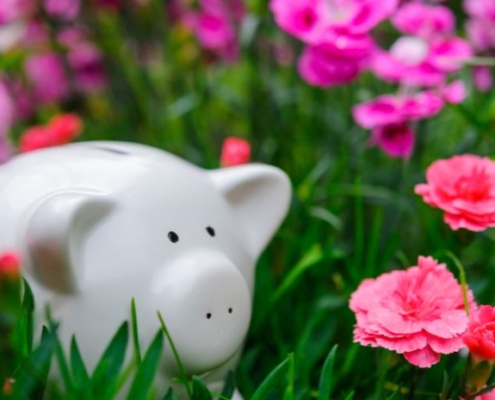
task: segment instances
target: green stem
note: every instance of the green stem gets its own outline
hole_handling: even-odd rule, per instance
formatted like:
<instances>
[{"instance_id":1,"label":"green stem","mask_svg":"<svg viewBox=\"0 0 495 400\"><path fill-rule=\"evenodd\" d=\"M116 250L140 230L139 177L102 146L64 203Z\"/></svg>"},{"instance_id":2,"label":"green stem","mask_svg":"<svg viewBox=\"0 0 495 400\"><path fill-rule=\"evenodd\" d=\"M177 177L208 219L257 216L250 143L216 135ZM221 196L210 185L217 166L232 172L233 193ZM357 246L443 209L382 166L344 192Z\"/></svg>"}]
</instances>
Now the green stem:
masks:
<instances>
[{"instance_id":1,"label":"green stem","mask_svg":"<svg viewBox=\"0 0 495 400\"><path fill-rule=\"evenodd\" d=\"M459 260L452 252L447 250L445 253L454 263L458 269L459 271L459 275L461 283L463 297L465 309L468 316L470 315L469 302L467 285L466 278L465 270L462 264Z\"/></svg>"},{"instance_id":2,"label":"green stem","mask_svg":"<svg viewBox=\"0 0 495 400\"><path fill-rule=\"evenodd\" d=\"M183 366L176 348L175 345L167 328L163 318L160 312L158 310L157 314L161 324L162 329L166 336L171 346L171 348L179 368L181 374L184 380L185 387L190 398L192 398L192 393L190 387L188 383L187 375Z\"/></svg>"}]
</instances>

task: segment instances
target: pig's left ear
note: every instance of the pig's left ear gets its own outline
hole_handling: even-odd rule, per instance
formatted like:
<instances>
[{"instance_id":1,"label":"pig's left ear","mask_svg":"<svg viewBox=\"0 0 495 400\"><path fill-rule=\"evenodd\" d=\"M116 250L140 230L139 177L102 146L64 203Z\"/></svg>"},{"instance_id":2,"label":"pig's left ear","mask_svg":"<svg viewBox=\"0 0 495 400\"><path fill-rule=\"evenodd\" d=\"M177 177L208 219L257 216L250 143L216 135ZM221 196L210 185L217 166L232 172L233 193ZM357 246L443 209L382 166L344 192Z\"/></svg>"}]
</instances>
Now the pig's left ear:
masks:
<instances>
[{"instance_id":1,"label":"pig's left ear","mask_svg":"<svg viewBox=\"0 0 495 400\"><path fill-rule=\"evenodd\" d=\"M274 167L263 165L251 164L242 166L221 169L210 172L210 176L218 190L224 194L241 226L247 234L247 248L254 257L258 257L273 236L287 213L291 196L291 185L289 179L285 173Z\"/></svg>"}]
</instances>

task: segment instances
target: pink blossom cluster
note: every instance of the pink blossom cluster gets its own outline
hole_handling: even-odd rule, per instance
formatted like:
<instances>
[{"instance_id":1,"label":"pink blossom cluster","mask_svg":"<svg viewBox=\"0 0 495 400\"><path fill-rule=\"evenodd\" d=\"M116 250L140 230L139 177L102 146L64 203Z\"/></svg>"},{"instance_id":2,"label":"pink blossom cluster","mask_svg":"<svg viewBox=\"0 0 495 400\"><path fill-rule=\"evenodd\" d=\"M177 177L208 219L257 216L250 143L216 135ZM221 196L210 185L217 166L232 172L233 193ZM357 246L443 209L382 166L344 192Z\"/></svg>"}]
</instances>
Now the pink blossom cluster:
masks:
<instances>
[{"instance_id":1,"label":"pink blossom cluster","mask_svg":"<svg viewBox=\"0 0 495 400\"><path fill-rule=\"evenodd\" d=\"M369 65L373 51L376 46L369 32L379 23L392 15L398 4L398 0L385 0L378 2L371 0L270 0L270 8L279 27L305 43L305 48L298 64L299 71L304 80L312 85L324 87L348 83L357 77Z\"/></svg>"},{"instance_id":2,"label":"pink blossom cluster","mask_svg":"<svg viewBox=\"0 0 495 400\"><path fill-rule=\"evenodd\" d=\"M495 56L495 2L488 0L464 0L464 8L470 17L466 24L466 29L469 39L475 50L479 55L490 56ZM474 82L479 90L483 91L487 91L491 89L493 85L493 70L487 66L478 66L474 68Z\"/></svg>"},{"instance_id":3,"label":"pink blossom cluster","mask_svg":"<svg viewBox=\"0 0 495 400\"><path fill-rule=\"evenodd\" d=\"M355 313L357 321L354 331L354 341L364 345L386 348L404 356L407 361L416 366L424 368L439 362L441 355L457 352L464 347L463 336L468 326L468 316L465 309L462 288L445 264L440 264L431 257L419 257L417 265L404 270L398 270L383 274L377 278L364 280L352 295L350 301L350 308ZM468 295L471 311L476 309L472 294L469 290Z\"/></svg>"},{"instance_id":4,"label":"pink blossom cluster","mask_svg":"<svg viewBox=\"0 0 495 400\"><path fill-rule=\"evenodd\" d=\"M0 5L0 56L7 57L11 54L23 53L22 64L19 69L8 72L3 72L0 76L2 87L0 95L3 103L10 105L2 107L2 114L8 113L11 117L2 120L2 132L6 131L15 120L29 117L38 107L63 102L75 94L91 92L101 89L106 83L102 54L92 41L85 28L79 21L82 3L78 0L43 0L39 9L35 0L1 0ZM0 162L4 161L7 146L4 133L0 138ZM50 24L56 26L56 31Z\"/></svg>"},{"instance_id":5,"label":"pink blossom cluster","mask_svg":"<svg viewBox=\"0 0 495 400\"><path fill-rule=\"evenodd\" d=\"M429 5L412 1L401 6L391 18L392 25L402 34L387 51L378 48L373 54L369 69L382 80L399 85L399 94L383 96L355 107L353 113L356 122L365 129L372 129L371 143L377 145L390 156L408 158L413 152L415 137L411 122L431 117L440 111L445 103L459 103L464 100L465 90L461 81L449 82L452 75L460 70L464 61L472 56L472 48L468 41L455 35L455 17L450 9L441 5ZM380 111L384 96L388 101L404 105L406 110L380 119L372 127L363 120L363 113L370 113L369 118L373 118L373 113Z\"/></svg>"},{"instance_id":6,"label":"pink blossom cluster","mask_svg":"<svg viewBox=\"0 0 495 400\"><path fill-rule=\"evenodd\" d=\"M203 49L213 56L228 62L236 61L239 57L239 51L238 28L246 15L246 11L244 5L243 0L199 0L197 8L192 8L187 1L175 0L172 4L172 11L185 27L191 30L195 35L199 43Z\"/></svg>"}]
</instances>

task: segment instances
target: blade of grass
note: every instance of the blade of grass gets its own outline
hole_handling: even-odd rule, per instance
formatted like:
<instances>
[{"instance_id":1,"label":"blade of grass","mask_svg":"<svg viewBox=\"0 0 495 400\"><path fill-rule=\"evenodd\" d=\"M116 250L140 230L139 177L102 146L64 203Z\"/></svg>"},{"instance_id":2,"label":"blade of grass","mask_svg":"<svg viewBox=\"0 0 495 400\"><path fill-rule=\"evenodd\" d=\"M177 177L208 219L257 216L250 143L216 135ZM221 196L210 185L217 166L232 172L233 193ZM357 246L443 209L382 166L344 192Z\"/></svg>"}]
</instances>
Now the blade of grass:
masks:
<instances>
[{"instance_id":1,"label":"blade of grass","mask_svg":"<svg viewBox=\"0 0 495 400\"><path fill-rule=\"evenodd\" d=\"M192 388L193 388L191 400L212 400L212 397L208 389L205 385L197 376L193 376L192 381Z\"/></svg>"},{"instance_id":2,"label":"blade of grass","mask_svg":"<svg viewBox=\"0 0 495 400\"><path fill-rule=\"evenodd\" d=\"M183 366L176 348L162 316L159 310L157 313L162 329L166 336L170 344L173 353L177 363L179 370L183 379L186 390L190 398L192 397L192 394L190 386L188 383L187 375Z\"/></svg>"},{"instance_id":3,"label":"blade of grass","mask_svg":"<svg viewBox=\"0 0 495 400\"><path fill-rule=\"evenodd\" d=\"M276 367L274 369L261 384L255 392L251 398L251 400L262 400L267 399L270 394L277 386L284 377L289 366L290 361L288 357Z\"/></svg>"},{"instance_id":4,"label":"blade of grass","mask_svg":"<svg viewBox=\"0 0 495 400\"><path fill-rule=\"evenodd\" d=\"M148 350L142 363L139 367L127 397L128 400L141 399L146 399L151 387L155 375L157 371L157 367L162 354L163 342L163 334L160 330L156 335Z\"/></svg>"},{"instance_id":5,"label":"blade of grass","mask_svg":"<svg viewBox=\"0 0 495 400\"><path fill-rule=\"evenodd\" d=\"M320 376L318 400L328 400L332 392L334 385L334 378L335 376L334 371L335 359L337 351L338 346L334 345L328 355L326 359Z\"/></svg>"},{"instance_id":6,"label":"blade of grass","mask_svg":"<svg viewBox=\"0 0 495 400\"><path fill-rule=\"evenodd\" d=\"M137 316L135 298L133 297L131 301L131 318L132 336L134 348L134 352L136 360L136 362L138 366L141 364L142 360L139 343L139 336L137 320Z\"/></svg>"},{"instance_id":7,"label":"blade of grass","mask_svg":"<svg viewBox=\"0 0 495 400\"><path fill-rule=\"evenodd\" d=\"M123 365L129 337L129 330L128 323L126 320L120 327L103 354L94 371L92 378L93 397L100 399L105 399L111 397L114 393L119 375Z\"/></svg>"}]
</instances>

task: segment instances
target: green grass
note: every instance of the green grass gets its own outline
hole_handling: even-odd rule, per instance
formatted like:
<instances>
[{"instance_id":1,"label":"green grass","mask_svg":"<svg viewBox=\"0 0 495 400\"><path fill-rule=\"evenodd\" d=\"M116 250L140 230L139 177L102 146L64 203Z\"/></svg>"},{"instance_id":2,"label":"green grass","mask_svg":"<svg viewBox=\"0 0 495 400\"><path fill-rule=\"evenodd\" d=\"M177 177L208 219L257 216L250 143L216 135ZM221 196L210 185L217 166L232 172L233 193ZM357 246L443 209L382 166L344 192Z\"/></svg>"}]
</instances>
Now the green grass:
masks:
<instances>
[{"instance_id":1,"label":"green grass","mask_svg":"<svg viewBox=\"0 0 495 400\"><path fill-rule=\"evenodd\" d=\"M408 365L400 356L386 350L363 347L353 343L352 332L355 319L348 307L349 296L363 279L413 265L419 255L431 255L446 263L454 274L459 275L455 260L461 260L468 282L479 303L495 305L495 231L476 234L451 231L442 221L441 212L428 207L412 192L415 184L424 181L425 168L432 162L461 152L492 156L495 150L495 96L471 91L464 105L447 107L439 116L416 124L417 144L413 156L407 161L392 159L368 145L368 133L355 126L350 113L353 104L393 90L367 73L351 85L325 90L310 87L300 80L295 67L278 65L268 44L284 35L275 28L263 2L252 1L254 32L243 40L242 58L237 65L206 64L200 51L190 58L183 53L195 41L176 28L167 28L156 19L162 3L156 0L139 14L121 18L111 14L97 14L88 22L107 58L110 83L106 94L85 98L79 103L62 105L62 109L80 112L86 122L82 140L126 140L150 144L176 154L204 168L218 168L222 141L229 135L247 138L253 147L252 160L278 166L290 175L294 191L289 215L258 263L252 320L243 355L235 374L235 383L246 399L320 400L383 399L450 399L458 392L464 371L465 358L453 354L426 371ZM130 379L130 398L152 398L175 399L172 392L156 394L152 383L167 331L159 332L148 349L139 349L135 310L115 335L94 371L87 371L75 340L68 355L62 352L56 334L56 320L45 329L41 342L33 346L32 295L25 289L22 309L6 339L16 354L0 360L1 371L16 379L11 399L40 398L44 392L49 399L110 399ZM151 42L161 62L140 64L130 40L137 33ZM192 400L211 399L211 394L195 376L184 382ZM57 384L45 380L50 363L59 363L63 382ZM234 385L230 375L221 398L230 398ZM135 354L131 365L124 365L125 348ZM41 110L36 119L42 120L57 110ZM16 135L26 126L18 125Z\"/></svg>"}]
</instances>

